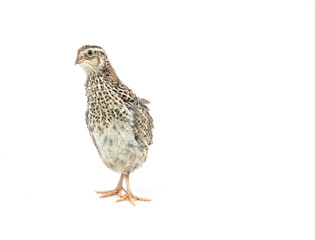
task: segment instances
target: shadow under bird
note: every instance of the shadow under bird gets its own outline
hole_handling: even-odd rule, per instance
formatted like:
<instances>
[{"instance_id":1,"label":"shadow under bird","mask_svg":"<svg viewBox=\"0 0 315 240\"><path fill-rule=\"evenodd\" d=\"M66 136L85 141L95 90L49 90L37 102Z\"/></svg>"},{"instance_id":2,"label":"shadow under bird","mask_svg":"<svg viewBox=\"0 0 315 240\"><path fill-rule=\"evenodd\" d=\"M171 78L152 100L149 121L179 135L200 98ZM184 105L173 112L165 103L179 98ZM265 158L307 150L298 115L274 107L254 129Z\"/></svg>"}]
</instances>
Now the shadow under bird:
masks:
<instances>
[{"instance_id":1,"label":"shadow under bird","mask_svg":"<svg viewBox=\"0 0 315 240\"><path fill-rule=\"evenodd\" d=\"M128 200L133 206L136 200L143 201L152 201L149 199L135 196L131 191L129 177L131 173L145 162L148 154L148 148L152 143L152 138L153 120L149 113L149 109L147 105L149 101L138 97L125 85L121 82L111 64L105 52L101 47L93 45L85 45L78 50L75 64L79 64L85 71L87 76L85 85L87 100L86 122L89 133L104 164L112 170L121 174L117 187L115 189L107 191L97 191L96 193L101 194L100 198L116 195L120 197L117 202ZM126 182L126 191L123 187L124 179ZM122 195L122 190L126 193Z\"/></svg>"}]
</instances>

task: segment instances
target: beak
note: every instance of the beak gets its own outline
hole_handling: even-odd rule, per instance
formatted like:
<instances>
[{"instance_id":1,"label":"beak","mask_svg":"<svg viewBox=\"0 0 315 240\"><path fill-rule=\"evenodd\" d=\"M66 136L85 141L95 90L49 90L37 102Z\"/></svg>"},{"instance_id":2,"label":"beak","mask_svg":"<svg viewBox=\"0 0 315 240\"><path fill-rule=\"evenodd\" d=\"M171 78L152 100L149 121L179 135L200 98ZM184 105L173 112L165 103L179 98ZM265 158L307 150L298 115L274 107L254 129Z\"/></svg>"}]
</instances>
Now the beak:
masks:
<instances>
[{"instance_id":1,"label":"beak","mask_svg":"<svg viewBox=\"0 0 315 240\"><path fill-rule=\"evenodd\" d=\"M75 63L75 65L79 64L83 62L83 60L81 56L77 56Z\"/></svg>"}]
</instances>

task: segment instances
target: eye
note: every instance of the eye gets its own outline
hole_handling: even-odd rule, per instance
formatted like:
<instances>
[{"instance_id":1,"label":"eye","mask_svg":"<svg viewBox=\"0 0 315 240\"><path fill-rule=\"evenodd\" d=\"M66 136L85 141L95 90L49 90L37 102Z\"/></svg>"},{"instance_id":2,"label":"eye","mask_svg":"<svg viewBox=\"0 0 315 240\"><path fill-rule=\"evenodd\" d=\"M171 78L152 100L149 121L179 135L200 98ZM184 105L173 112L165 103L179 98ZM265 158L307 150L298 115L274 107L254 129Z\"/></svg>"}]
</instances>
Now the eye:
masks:
<instances>
[{"instance_id":1,"label":"eye","mask_svg":"<svg viewBox=\"0 0 315 240\"><path fill-rule=\"evenodd\" d=\"M88 52L89 57L90 56L92 55L92 51L90 49Z\"/></svg>"}]
</instances>

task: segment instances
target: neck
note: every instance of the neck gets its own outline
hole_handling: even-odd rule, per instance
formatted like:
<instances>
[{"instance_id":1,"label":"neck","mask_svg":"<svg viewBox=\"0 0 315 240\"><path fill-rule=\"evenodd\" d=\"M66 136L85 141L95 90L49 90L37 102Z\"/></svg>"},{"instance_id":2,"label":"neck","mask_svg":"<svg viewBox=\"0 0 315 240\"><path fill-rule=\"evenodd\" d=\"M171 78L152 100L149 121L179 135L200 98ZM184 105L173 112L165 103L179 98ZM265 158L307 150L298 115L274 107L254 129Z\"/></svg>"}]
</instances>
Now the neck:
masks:
<instances>
[{"instance_id":1,"label":"neck","mask_svg":"<svg viewBox=\"0 0 315 240\"><path fill-rule=\"evenodd\" d=\"M107 61L102 68L96 71L88 71L86 72L87 76L85 84L86 92L87 97L97 94L95 95L103 94L105 89L109 90L110 89L115 86L119 86L122 84L117 75L115 71L109 62L110 61Z\"/></svg>"}]
</instances>

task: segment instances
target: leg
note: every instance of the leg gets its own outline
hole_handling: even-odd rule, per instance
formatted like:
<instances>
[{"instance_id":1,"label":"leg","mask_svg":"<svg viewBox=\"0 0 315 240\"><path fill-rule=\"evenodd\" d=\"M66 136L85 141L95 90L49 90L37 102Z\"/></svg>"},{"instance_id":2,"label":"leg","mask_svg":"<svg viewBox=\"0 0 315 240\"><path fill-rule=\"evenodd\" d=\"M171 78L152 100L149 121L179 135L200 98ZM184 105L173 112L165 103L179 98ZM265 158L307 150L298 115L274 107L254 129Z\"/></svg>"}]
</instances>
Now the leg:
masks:
<instances>
[{"instance_id":1,"label":"leg","mask_svg":"<svg viewBox=\"0 0 315 240\"><path fill-rule=\"evenodd\" d=\"M104 194L99 197L102 198L103 198L115 195L119 195L117 196L121 197L121 192L122 190L126 192L126 191L123 187L123 182L124 176L122 173L121 176L117 186L115 189L107 191L96 191L97 194Z\"/></svg>"},{"instance_id":2,"label":"leg","mask_svg":"<svg viewBox=\"0 0 315 240\"><path fill-rule=\"evenodd\" d=\"M129 174L125 174L124 176L126 181L127 190L125 195L121 196L122 197L115 202L118 202L128 200L134 207L135 205L134 201L138 200L139 201L151 201L150 199L142 198L135 196L132 194L129 182Z\"/></svg>"}]
</instances>

